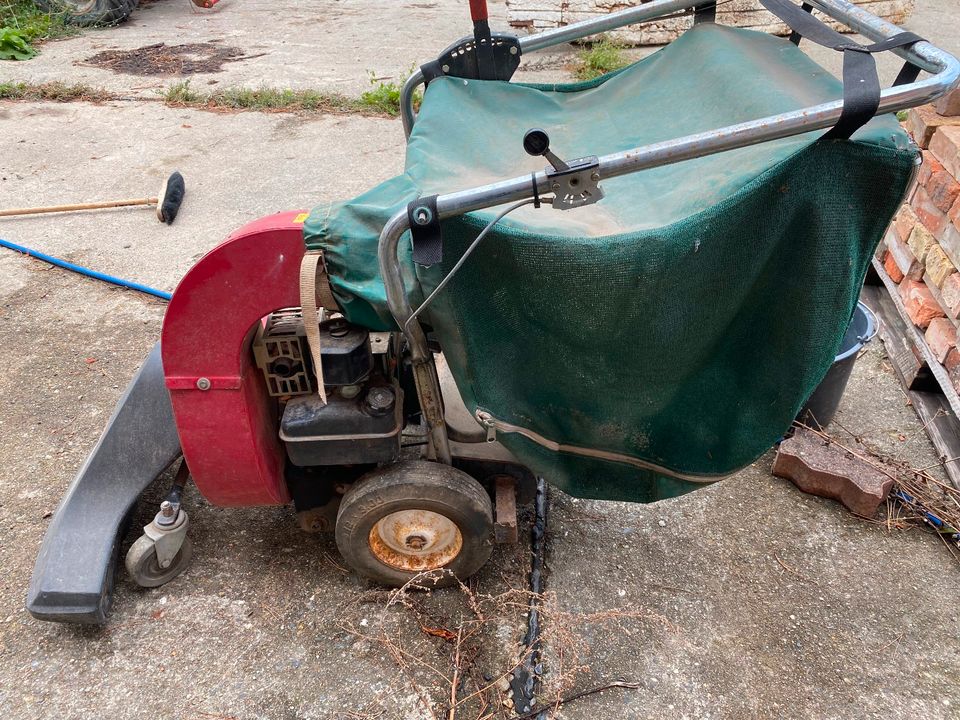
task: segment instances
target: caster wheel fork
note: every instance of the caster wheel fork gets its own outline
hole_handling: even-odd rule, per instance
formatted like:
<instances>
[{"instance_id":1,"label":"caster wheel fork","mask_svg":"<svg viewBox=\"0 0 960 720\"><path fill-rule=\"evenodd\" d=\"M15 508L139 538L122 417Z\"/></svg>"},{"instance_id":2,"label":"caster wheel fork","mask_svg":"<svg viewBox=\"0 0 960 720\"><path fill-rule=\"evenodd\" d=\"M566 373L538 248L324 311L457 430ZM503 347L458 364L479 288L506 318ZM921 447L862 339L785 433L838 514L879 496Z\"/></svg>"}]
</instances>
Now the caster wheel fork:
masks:
<instances>
[{"instance_id":1,"label":"caster wheel fork","mask_svg":"<svg viewBox=\"0 0 960 720\"><path fill-rule=\"evenodd\" d=\"M186 570L192 560L192 545L187 533L189 526L189 517L181 507L181 496L188 472L183 463L168 499L163 501L153 521L144 527L144 534L134 542L127 553L124 563L132 580L142 587L158 587L170 581Z\"/></svg>"}]
</instances>

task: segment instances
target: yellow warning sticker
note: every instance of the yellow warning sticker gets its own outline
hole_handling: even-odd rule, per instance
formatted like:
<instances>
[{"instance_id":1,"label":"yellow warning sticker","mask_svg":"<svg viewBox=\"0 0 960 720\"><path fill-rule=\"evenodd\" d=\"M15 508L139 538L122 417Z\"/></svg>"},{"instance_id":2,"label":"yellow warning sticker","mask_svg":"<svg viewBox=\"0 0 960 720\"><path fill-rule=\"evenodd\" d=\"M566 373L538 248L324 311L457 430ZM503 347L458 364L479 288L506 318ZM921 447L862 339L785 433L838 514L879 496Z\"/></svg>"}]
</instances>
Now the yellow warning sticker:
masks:
<instances>
[{"instance_id":1,"label":"yellow warning sticker","mask_svg":"<svg viewBox=\"0 0 960 720\"><path fill-rule=\"evenodd\" d=\"M294 217L293 222L297 224L303 224L309 216L309 213L301 213Z\"/></svg>"}]
</instances>

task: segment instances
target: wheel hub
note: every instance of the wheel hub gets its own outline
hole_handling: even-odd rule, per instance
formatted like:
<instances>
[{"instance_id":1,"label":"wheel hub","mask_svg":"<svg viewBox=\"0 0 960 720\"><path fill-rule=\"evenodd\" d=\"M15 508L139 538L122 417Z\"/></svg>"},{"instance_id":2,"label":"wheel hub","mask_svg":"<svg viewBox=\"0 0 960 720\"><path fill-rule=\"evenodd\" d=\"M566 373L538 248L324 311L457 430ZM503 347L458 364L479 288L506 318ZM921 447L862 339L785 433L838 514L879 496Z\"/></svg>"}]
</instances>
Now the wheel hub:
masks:
<instances>
[{"instance_id":1,"label":"wheel hub","mask_svg":"<svg viewBox=\"0 0 960 720\"><path fill-rule=\"evenodd\" d=\"M453 561L461 551L463 543L462 535L456 524L444 515L424 509L410 509L388 514L375 523L370 532L369 543L373 555L386 565L409 572L422 572L441 568Z\"/></svg>"}]
</instances>

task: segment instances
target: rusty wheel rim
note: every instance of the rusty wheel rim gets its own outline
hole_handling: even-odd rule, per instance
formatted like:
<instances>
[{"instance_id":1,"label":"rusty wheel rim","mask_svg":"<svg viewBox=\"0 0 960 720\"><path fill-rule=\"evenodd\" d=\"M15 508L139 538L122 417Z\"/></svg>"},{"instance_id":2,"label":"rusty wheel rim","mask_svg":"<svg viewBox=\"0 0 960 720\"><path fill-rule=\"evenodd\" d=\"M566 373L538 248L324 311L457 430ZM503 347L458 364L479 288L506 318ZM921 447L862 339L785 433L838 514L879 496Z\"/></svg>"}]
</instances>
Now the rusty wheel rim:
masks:
<instances>
[{"instance_id":1,"label":"rusty wheel rim","mask_svg":"<svg viewBox=\"0 0 960 720\"><path fill-rule=\"evenodd\" d=\"M369 545L372 553L380 562L397 569L417 573L442 568L454 560L459 554L463 545L462 535L456 524L444 515L424 509L410 509L391 513L378 520L371 529L369 536Z\"/></svg>"}]
</instances>

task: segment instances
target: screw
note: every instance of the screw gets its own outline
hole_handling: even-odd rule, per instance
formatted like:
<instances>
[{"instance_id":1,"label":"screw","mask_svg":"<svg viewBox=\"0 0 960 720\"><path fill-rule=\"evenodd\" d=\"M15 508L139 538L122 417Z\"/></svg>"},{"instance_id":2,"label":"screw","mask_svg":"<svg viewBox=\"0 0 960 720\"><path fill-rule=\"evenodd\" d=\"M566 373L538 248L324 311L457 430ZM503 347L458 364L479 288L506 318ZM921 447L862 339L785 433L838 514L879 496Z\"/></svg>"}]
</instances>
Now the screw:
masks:
<instances>
[{"instance_id":1,"label":"screw","mask_svg":"<svg viewBox=\"0 0 960 720\"><path fill-rule=\"evenodd\" d=\"M512 55L516 55L518 51L517 47L514 46L510 48L510 54Z\"/></svg>"},{"instance_id":2,"label":"screw","mask_svg":"<svg viewBox=\"0 0 960 720\"><path fill-rule=\"evenodd\" d=\"M450 66L445 64L445 65L442 66L442 72L446 74L450 72Z\"/></svg>"},{"instance_id":3,"label":"screw","mask_svg":"<svg viewBox=\"0 0 960 720\"><path fill-rule=\"evenodd\" d=\"M560 190L560 186L559 182L553 182L550 188L554 191L558 191Z\"/></svg>"},{"instance_id":4,"label":"screw","mask_svg":"<svg viewBox=\"0 0 960 720\"><path fill-rule=\"evenodd\" d=\"M172 504L168 501L164 500L160 506L160 510L162 517L166 518L170 518L174 516L174 508Z\"/></svg>"},{"instance_id":5,"label":"screw","mask_svg":"<svg viewBox=\"0 0 960 720\"><path fill-rule=\"evenodd\" d=\"M211 383L209 379L205 377L202 377L197 380L196 385L198 389L202 391L208 391L211 387Z\"/></svg>"},{"instance_id":6,"label":"screw","mask_svg":"<svg viewBox=\"0 0 960 720\"><path fill-rule=\"evenodd\" d=\"M595 182L597 182L600 180L600 176L598 172L597 173L596 171L591 174L590 179Z\"/></svg>"}]
</instances>

